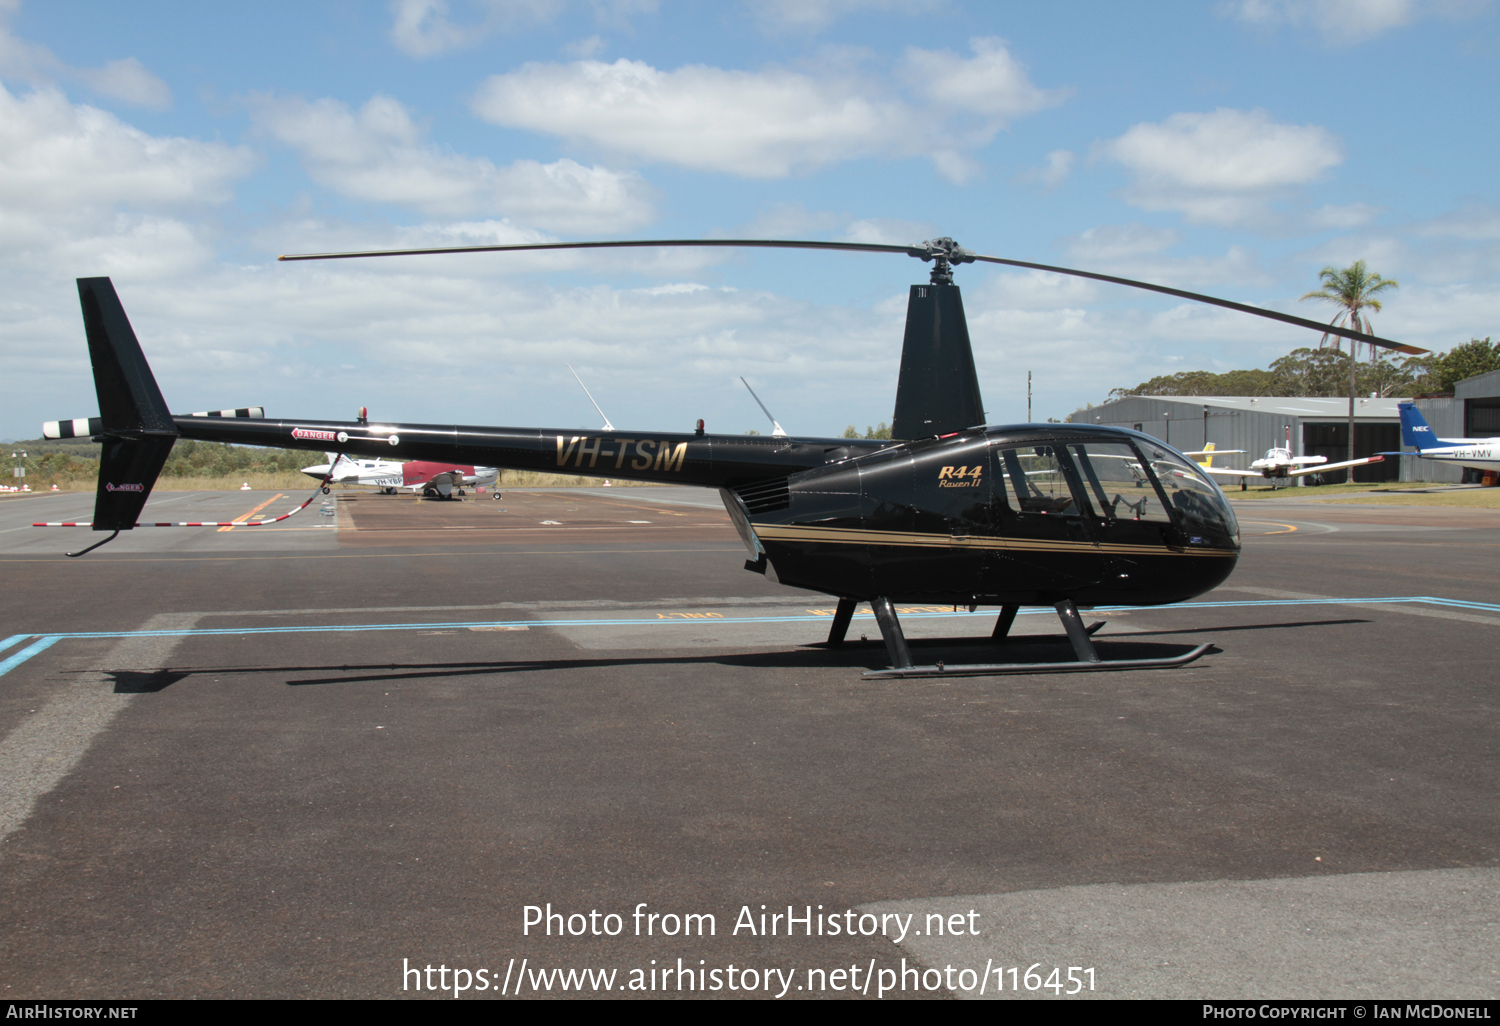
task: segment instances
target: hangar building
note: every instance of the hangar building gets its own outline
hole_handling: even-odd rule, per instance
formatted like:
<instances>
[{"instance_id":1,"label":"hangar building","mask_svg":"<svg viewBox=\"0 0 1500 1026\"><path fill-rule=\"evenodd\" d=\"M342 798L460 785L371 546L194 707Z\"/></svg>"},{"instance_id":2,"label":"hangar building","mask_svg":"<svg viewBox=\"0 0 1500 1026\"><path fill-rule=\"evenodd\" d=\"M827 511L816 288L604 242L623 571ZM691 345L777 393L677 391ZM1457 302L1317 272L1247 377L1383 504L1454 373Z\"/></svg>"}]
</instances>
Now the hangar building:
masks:
<instances>
[{"instance_id":1,"label":"hangar building","mask_svg":"<svg viewBox=\"0 0 1500 1026\"><path fill-rule=\"evenodd\" d=\"M1200 450L1209 442L1219 449L1244 449L1246 455L1224 458L1222 465L1241 469L1268 449L1286 444L1289 429L1293 455L1323 455L1331 462L1343 461L1347 455L1348 398L1296 397L1239 397L1129 396L1075 412L1068 421L1131 428L1153 435L1181 450ZM1500 371L1491 371L1459 382L1452 397L1419 398L1416 403L1438 437L1500 437ZM1356 398L1355 423L1355 457L1360 458L1381 452L1412 451L1401 444L1397 398ZM1428 460L1388 457L1384 462L1353 468L1355 483L1377 483L1385 481L1478 482L1480 472ZM1344 483L1350 471L1338 470L1321 475L1325 483Z\"/></svg>"},{"instance_id":2,"label":"hangar building","mask_svg":"<svg viewBox=\"0 0 1500 1026\"><path fill-rule=\"evenodd\" d=\"M1466 379L1456 384L1453 397L1419 398L1416 403L1438 437L1490 438L1500 436L1500 369ZM1482 472L1427 460L1405 459L1410 480L1422 480L1446 482L1480 481Z\"/></svg>"},{"instance_id":3,"label":"hangar building","mask_svg":"<svg viewBox=\"0 0 1500 1026\"><path fill-rule=\"evenodd\" d=\"M1162 439L1180 450L1201 450L1210 442L1218 449L1246 449L1245 455L1215 460L1215 464L1242 469L1270 448L1284 446L1290 429L1292 455L1325 456L1329 462L1342 462L1347 456L1348 398L1129 396L1074 413L1068 421L1132 428ZM1401 449L1398 399L1362 398L1355 400L1355 458ZM1355 482L1366 483L1400 480L1404 463L1428 462L1388 458L1385 462L1353 468ZM1327 484L1346 482L1347 469L1320 475Z\"/></svg>"}]
</instances>

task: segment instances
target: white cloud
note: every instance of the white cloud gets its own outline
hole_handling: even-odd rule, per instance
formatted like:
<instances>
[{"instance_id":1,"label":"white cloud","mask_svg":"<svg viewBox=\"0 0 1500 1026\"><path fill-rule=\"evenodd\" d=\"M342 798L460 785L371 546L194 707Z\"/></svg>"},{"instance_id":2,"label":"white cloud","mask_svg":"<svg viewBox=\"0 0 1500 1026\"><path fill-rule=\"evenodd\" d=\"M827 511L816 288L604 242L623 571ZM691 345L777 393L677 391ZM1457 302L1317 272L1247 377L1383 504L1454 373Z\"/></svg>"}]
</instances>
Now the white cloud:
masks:
<instances>
[{"instance_id":1,"label":"white cloud","mask_svg":"<svg viewBox=\"0 0 1500 1026\"><path fill-rule=\"evenodd\" d=\"M1017 176L1017 180L1023 182L1038 182L1048 190L1055 189L1069 176L1077 156L1069 150L1054 150L1046 154L1046 162L1044 166L1026 169Z\"/></svg>"},{"instance_id":2,"label":"white cloud","mask_svg":"<svg viewBox=\"0 0 1500 1026\"><path fill-rule=\"evenodd\" d=\"M579 59L586 59L596 57L607 48L607 43L601 36L595 34L591 36L566 45L562 48L564 53L568 56Z\"/></svg>"},{"instance_id":3,"label":"white cloud","mask_svg":"<svg viewBox=\"0 0 1500 1026\"><path fill-rule=\"evenodd\" d=\"M1309 230L1323 230L1328 229L1345 230L1363 226L1372 222L1382 210L1364 203L1354 203L1342 205L1325 205L1302 216L1305 224Z\"/></svg>"},{"instance_id":4,"label":"white cloud","mask_svg":"<svg viewBox=\"0 0 1500 1026\"><path fill-rule=\"evenodd\" d=\"M949 51L932 51L909 47L905 53L903 70L912 91L939 106L945 106L983 116L998 126L1022 116L1060 103L1067 91L1041 89L1030 82L1024 67L1011 56L1002 39L981 36L970 41L973 58L963 58Z\"/></svg>"},{"instance_id":5,"label":"white cloud","mask_svg":"<svg viewBox=\"0 0 1500 1026\"><path fill-rule=\"evenodd\" d=\"M171 91L165 83L146 69L136 58L131 57L110 62L98 69L75 69L72 73L96 92L139 106L155 109L165 109L171 105Z\"/></svg>"},{"instance_id":6,"label":"white cloud","mask_svg":"<svg viewBox=\"0 0 1500 1026\"><path fill-rule=\"evenodd\" d=\"M1450 213L1423 222L1415 227L1419 235L1430 237L1446 237L1479 240L1500 239L1500 209L1491 204L1474 202Z\"/></svg>"},{"instance_id":7,"label":"white cloud","mask_svg":"<svg viewBox=\"0 0 1500 1026\"><path fill-rule=\"evenodd\" d=\"M1172 229L1151 227L1137 222L1123 225L1107 225L1089 229L1079 235L1063 241L1063 247L1071 260L1112 261L1125 258L1157 253L1178 244L1182 238L1180 233Z\"/></svg>"},{"instance_id":8,"label":"white cloud","mask_svg":"<svg viewBox=\"0 0 1500 1026\"><path fill-rule=\"evenodd\" d=\"M1392 29L1429 17L1456 19L1478 14L1488 6L1488 0L1236 0L1226 6L1231 15L1242 22L1259 27L1276 27L1287 25L1298 28L1309 26L1321 34L1324 40L1335 45L1350 45L1365 41Z\"/></svg>"},{"instance_id":9,"label":"white cloud","mask_svg":"<svg viewBox=\"0 0 1500 1026\"><path fill-rule=\"evenodd\" d=\"M912 245L935 237L938 230L930 223L887 218L860 219L848 225L840 237L840 241L882 245Z\"/></svg>"},{"instance_id":10,"label":"white cloud","mask_svg":"<svg viewBox=\"0 0 1500 1026\"><path fill-rule=\"evenodd\" d=\"M889 218L850 219L850 215L824 211L809 211L801 203L780 203L767 208L755 221L734 230L731 237L778 239L830 238L836 241L889 245L911 245L939 235L937 227L931 223Z\"/></svg>"},{"instance_id":11,"label":"white cloud","mask_svg":"<svg viewBox=\"0 0 1500 1026\"><path fill-rule=\"evenodd\" d=\"M774 204L762 212L756 220L735 230L733 237L749 238L790 239L820 236L837 228L847 220L847 216L825 211L808 211L802 203L783 202Z\"/></svg>"},{"instance_id":12,"label":"white cloud","mask_svg":"<svg viewBox=\"0 0 1500 1026\"><path fill-rule=\"evenodd\" d=\"M456 24L449 19L449 6L446 0L392 0L393 19L390 36L396 47L409 56L417 58L431 57L449 50L475 45L496 30L550 21L564 8L564 0L479 0L479 18L468 24Z\"/></svg>"},{"instance_id":13,"label":"white cloud","mask_svg":"<svg viewBox=\"0 0 1500 1026\"><path fill-rule=\"evenodd\" d=\"M1401 240L1388 236L1354 236L1332 239L1299 255L1311 268L1333 266L1346 267L1358 260L1364 260L1372 271L1388 278L1394 277L1408 267L1409 247ZM1314 272L1309 274L1309 278L1314 278Z\"/></svg>"},{"instance_id":14,"label":"white cloud","mask_svg":"<svg viewBox=\"0 0 1500 1026\"><path fill-rule=\"evenodd\" d=\"M1096 227L1059 242L1070 264L1083 269L1166 286L1197 290L1218 286L1241 290L1248 286L1271 286L1275 279L1261 266L1254 252L1240 246L1232 246L1222 255L1171 256L1165 252L1180 243L1183 237L1175 230L1132 223Z\"/></svg>"},{"instance_id":15,"label":"white cloud","mask_svg":"<svg viewBox=\"0 0 1500 1026\"><path fill-rule=\"evenodd\" d=\"M816 32L838 20L855 14L872 12L914 15L926 14L939 5L938 0L748 0L746 7L765 30L779 34L794 32Z\"/></svg>"},{"instance_id":16,"label":"white cloud","mask_svg":"<svg viewBox=\"0 0 1500 1026\"><path fill-rule=\"evenodd\" d=\"M643 62L620 59L611 65L589 60L568 65L528 64L519 70L490 78L482 85L473 103L477 115L492 123L585 140L617 152L692 168L767 178L785 176L794 170L881 152L910 138L919 128L901 103L871 97L868 90L851 81L822 81L790 71L740 72L698 65L664 73Z\"/></svg>"},{"instance_id":17,"label":"white cloud","mask_svg":"<svg viewBox=\"0 0 1500 1026\"><path fill-rule=\"evenodd\" d=\"M450 19L448 0L391 0L393 19L389 37L399 50L413 58L427 58L452 50L476 45L495 32L517 30L553 22L570 6L569 0L472 0L471 6L478 9L463 25ZM588 4L597 23L613 27L628 27L631 16L654 13L658 6L657 0L593 0ZM592 56L603 44L597 35L573 46L583 46L586 50L572 54L576 56Z\"/></svg>"},{"instance_id":18,"label":"white cloud","mask_svg":"<svg viewBox=\"0 0 1500 1026\"><path fill-rule=\"evenodd\" d=\"M51 85L61 79L72 79L80 82L96 93L136 105L154 109L165 109L171 105L172 97L168 86L133 57L112 61L99 68L77 68L65 64L45 46L13 36L5 19L19 8L19 3L0 4L0 77L23 81L40 86Z\"/></svg>"},{"instance_id":19,"label":"white cloud","mask_svg":"<svg viewBox=\"0 0 1500 1026\"><path fill-rule=\"evenodd\" d=\"M500 168L487 159L444 152L423 141L423 133L400 102L377 95L355 112L339 101L253 96L249 105L256 124L278 141L298 151L312 179L353 199L406 206L432 216L504 215L545 228L568 231L615 231L644 224L654 216L646 185L637 174L585 166L566 158L547 164L522 159Z\"/></svg>"},{"instance_id":20,"label":"white cloud","mask_svg":"<svg viewBox=\"0 0 1500 1026\"><path fill-rule=\"evenodd\" d=\"M1298 187L1311 183L1342 161L1344 152L1335 137L1321 126L1276 124L1265 110L1244 111L1221 108L1211 113L1177 113L1160 123L1140 123L1102 146L1102 153L1133 171L1137 180L1126 192L1126 200L1147 210L1178 210L1195 222L1223 225L1245 225L1264 220L1270 201L1287 197Z\"/></svg>"},{"instance_id":21,"label":"white cloud","mask_svg":"<svg viewBox=\"0 0 1500 1026\"><path fill-rule=\"evenodd\" d=\"M492 123L580 140L632 157L757 178L775 178L840 161L869 157L932 156L941 173L961 182L978 171L969 152L988 143L1010 120L1061 101L1064 91L1037 89L997 39L974 39L972 58L912 48L903 61L909 97L892 90L885 79L837 69L817 76L775 67L753 72L695 65L664 72L642 61L535 63L487 79L472 101L476 115Z\"/></svg>"},{"instance_id":22,"label":"white cloud","mask_svg":"<svg viewBox=\"0 0 1500 1026\"><path fill-rule=\"evenodd\" d=\"M192 225L181 217L230 200L234 181L249 172L254 162L248 150L182 138L151 136L94 107L72 104L56 89L44 88L18 96L0 86L0 261L14 274L73 277L100 274L130 274L140 278L174 275L206 262L211 256L203 225Z\"/></svg>"},{"instance_id":23,"label":"white cloud","mask_svg":"<svg viewBox=\"0 0 1500 1026\"><path fill-rule=\"evenodd\" d=\"M13 216L41 206L54 210L122 203L151 208L222 202L231 196L231 182L249 171L253 160L247 149L180 138L151 136L94 107L72 104L56 89L39 89L27 95L13 95L0 84L0 201Z\"/></svg>"}]
</instances>

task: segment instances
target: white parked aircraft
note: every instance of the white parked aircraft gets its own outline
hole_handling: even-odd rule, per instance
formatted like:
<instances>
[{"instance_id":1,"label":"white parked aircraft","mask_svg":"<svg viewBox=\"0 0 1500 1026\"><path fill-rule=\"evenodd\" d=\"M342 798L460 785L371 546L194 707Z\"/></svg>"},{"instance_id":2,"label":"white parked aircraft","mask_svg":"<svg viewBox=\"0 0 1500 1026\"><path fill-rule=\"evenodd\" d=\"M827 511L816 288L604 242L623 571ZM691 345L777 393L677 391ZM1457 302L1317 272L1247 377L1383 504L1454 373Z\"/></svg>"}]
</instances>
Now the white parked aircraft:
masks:
<instances>
[{"instance_id":1,"label":"white parked aircraft","mask_svg":"<svg viewBox=\"0 0 1500 1026\"><path fill-rule=\"evenodd\" d=\"M301 472L317 479L323 479L333 467L332 483L377 487L387 494L393 493L404 485L403 462L374 459L358 459L343 457L335 453L324 453L328 461L324 464L302 468Z\"/></svg>"},{"instance_id":2,"label":"white parked aircraft","mask_svg":"<svg viewBox=\"0 0 1500 1026\"><path fill-rule=\"evenodd\" d=\"M1500 471L1500 436L1485 439L1463 438L1437 438L1425 419L1412 402L1400 402L1399 406L1403 444L1417 448L1417 452L1387 453L1386 455L1416 456L1484 471Z\"/></svg>"},{"instance_id":3,"label":"white parked aircraft","mask_svg":"<svg viewBox=\"0 0 1500 1026\"><path fill-rule=\"evenodd\" d=\"M1273 489L1288 485L1291 478L1385 461L1383 454L1349 461L1330 463L1322 456L1294 456L1291 449L1290 430L1288 426L1286 446L1269 448L1263 457L1252 462L1248 470L1236 470L1206 466L1200 467L1204 472L1219 477L1238 478L1244 491L1249 479L1258 477L1269 481ZM1209 455L1207 450L1199 455Z\"/></svg>"},{"instance_id":4,"label":"white parked aircraft","mask_svg":"<svg viewBox=\"0 0 1500 1026\"><path fill-rule=\"evenodd\" d=\"M302 473L321 480L333 469L332 482L374 487L389 495L401 490L418 492L427 497L449 498L455 492L462 496L465 487L494 485L498 478L497 468L418 461L388 461L376 459L353 459L333 453L325 453L329 463L303 468Z\"/></svg>"}]
</instances>

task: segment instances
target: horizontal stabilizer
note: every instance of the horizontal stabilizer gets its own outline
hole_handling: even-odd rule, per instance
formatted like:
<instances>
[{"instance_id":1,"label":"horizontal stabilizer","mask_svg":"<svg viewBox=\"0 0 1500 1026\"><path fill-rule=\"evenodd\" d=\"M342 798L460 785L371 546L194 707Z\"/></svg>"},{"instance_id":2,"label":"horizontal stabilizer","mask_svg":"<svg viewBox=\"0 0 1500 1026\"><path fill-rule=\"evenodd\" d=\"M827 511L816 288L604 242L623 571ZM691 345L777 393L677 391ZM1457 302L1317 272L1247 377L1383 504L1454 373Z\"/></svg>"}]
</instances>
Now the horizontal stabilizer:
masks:
<instances>
[{"instance_id":1,"label":"horizontal stabilizer","mask_svg":"<svg viewBox=\"0 0 1500 1026\"><path fill-rule=\"evenodd\" d=\"M264 407L250 407L246 408L229 409L216 411L195 412L190 415L194 417L264 419Z\"/></svg>"},{"instance_id":2,"label":"horizontal stabilizer","mask_svg":"<svg viewBox=\"0 0 1500 1026\"><path fill-rule=\"evenodd\" d=\"M48 439L61 439L91 437L103 431L103 419L98 417L46 422L43 427L43 438Z\"/></svg>"}]
</instances>

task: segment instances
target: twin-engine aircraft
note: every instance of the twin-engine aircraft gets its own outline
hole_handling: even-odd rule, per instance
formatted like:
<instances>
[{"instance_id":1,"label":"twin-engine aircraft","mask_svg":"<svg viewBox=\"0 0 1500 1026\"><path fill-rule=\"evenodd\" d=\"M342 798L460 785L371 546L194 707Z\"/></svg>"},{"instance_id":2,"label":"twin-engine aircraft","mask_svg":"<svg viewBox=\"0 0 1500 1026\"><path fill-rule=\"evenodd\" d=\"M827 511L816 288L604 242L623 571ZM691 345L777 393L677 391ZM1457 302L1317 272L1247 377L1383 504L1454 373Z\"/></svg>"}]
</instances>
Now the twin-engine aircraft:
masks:
<instances>
[{"instance_id":1,"label":"twin-engine aircraft","mask_svg":"<svg viewBox=\"0 0 1500 1026\"><path fill-rule=\"evenodd\" d=\"M1401 421L1403 445L1414 447L1415 452L1392 452L1383 455L1418 457L1488 472L1500 471L1500 436L1483 439L1473 438L1439 438L1434 435L1430 426L1412 401L1398 403Z\"/></svg>"},{"instance_id":2,"label":"twin-engine aircraft","mask_svg":"<svg viewBox=\"0 0 1500 1026\"><path fill-rule=\"evenodd\" d=\"M933 264L928 283L911 286L891 440L707 434L642 429L581 434L575 430L308 419L173 416L168 410L109 278L84 278L77 282L102 416L88 428L103 444L93 530L117 532L133 528L175 439L336 451L346 458L427 460L717 488L750 557L744 567L776 582L838 598L827 644L841 645L859 602L871 604L892 666L867 677L1048 672L1178 666L1202 656L1208 644L1171 658L1101 659L1077 608L1099 604L1154 605L1188 600L1223 583L1237 562L1241 540L1234 514L1212 477L1182 453L1139 431L1069 424L987 426L960 293L953 283L953 264L983 262L1063 274L1154 291L1406 352L1425 351L1350 329L1168 287L1072 269L975 254L944 238L912 246L769 240L689 240L544 244L282 257L291 260L494 251L692 246L820 249L908 255ZM916 666L896 613L897 602L1000 608L991 641L1004 643L1020 606L1052 606L1062 621L1075 661Z\"/></svg>"}]
</instances>

